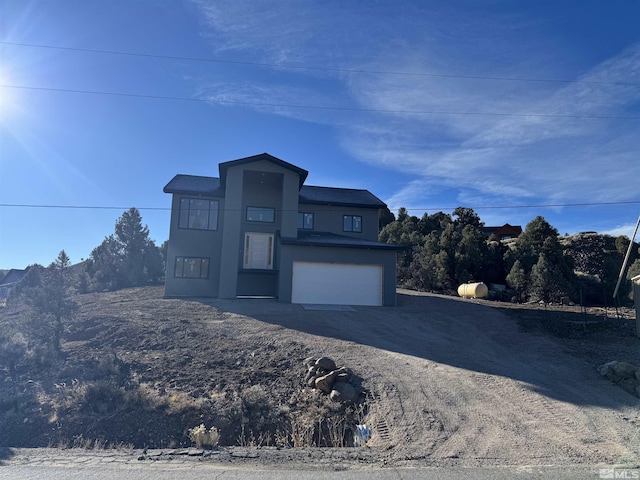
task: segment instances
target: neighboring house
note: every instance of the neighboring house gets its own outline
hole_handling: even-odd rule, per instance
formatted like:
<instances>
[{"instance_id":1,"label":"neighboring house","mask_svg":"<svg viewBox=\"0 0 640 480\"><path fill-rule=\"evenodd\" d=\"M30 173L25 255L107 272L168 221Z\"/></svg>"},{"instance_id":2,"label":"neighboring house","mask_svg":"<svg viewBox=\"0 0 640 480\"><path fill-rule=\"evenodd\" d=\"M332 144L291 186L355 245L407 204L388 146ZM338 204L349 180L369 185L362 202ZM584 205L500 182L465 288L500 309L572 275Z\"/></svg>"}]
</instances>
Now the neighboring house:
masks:
<instances>
[{"instance_id":1,"label":"neighboring house","mask_svg":"<svg viewBox=\"0 0 640 480\"><path fill-rule=\"evenodd\" d=\"M396 305L396 246L378 242L378 211L387 206L367 190L306 186L307 171L263 152L259 155L219 164L219 178L184 175L176 175L163 189L173 195L165 290L165 296L197 296L227 298L250 296L278 297L279 302L313 304L376 305Z\"/></svg>"},{"instance_id":2,"label":"neighboring house","mask_svg":"<svg viewBox=\"0 0 640 480\"><path fill-rule=\"evenodd\" d=\"M7 298L15 285L20 282L27 272L29 268L22 270L16 269L12 269L7 272L0 280L0 298Z\"/></svg>"},{"instance_id":3,"label":"neighboring house","mask_svg":"<svg viewBox=\"0 0 640 480\"><path fill-rule=\"evenodd\" d=\"M523 231L521 226L512 226L508 223L504 225L499 227L482 227L483 232L487 235L493 240L508 240L517 238L521 235Z\"/></svg>"}]
</instances>

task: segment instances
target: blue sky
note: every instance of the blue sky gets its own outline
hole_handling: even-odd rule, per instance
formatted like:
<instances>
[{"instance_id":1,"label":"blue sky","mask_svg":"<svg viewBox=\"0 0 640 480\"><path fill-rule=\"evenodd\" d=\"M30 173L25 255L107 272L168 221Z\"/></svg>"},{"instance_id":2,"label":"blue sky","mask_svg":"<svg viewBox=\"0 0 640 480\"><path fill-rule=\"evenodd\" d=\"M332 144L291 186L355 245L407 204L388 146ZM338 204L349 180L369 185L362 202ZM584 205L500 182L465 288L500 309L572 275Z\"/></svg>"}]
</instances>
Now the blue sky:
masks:
<instances>
[{"instance_id":1,"label":"blue sky","mask_svg":"<svg viewBox=\"0 0 640 480\"><path fill-rule=\"evenodd\" d=\"M307 184L369 189L395 211L404 205L414 216L464 206L474 208L487 225L525 224L540 214L563 234L584 231L631 235L640 209L640 2L636 0L580 1L306 1L0 0L0 205L0 268L22 268L31 263L49 264L62 248L77 262L113 231L115 221L127 207L137 206L158 245L168 237L170 197L161 190L176 173L217 176L217 163L266 152L310 171ZM8 205L120 207L76 209L21 207Z\"/></svg>"}]
</instances>

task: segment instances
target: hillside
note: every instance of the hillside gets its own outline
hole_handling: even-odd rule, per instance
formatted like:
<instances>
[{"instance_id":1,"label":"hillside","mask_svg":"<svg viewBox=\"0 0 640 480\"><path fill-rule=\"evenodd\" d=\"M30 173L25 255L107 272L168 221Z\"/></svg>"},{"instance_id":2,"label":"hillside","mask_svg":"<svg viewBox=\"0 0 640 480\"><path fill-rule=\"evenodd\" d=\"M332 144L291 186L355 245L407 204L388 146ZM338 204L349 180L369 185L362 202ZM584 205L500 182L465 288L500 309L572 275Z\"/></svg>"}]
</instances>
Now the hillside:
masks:
<instances>
[{"instance_id":1,"label":"hillside","mask_svg":"<svg viewBox=\"0 0 640 480\"><path fill-rule=\"evenodd\" d=\"M166 450L193 446L187 430L201 424L219 428L221 446L261 447L251 455L264 462L313 461L319 457L389 464L467 465L617 463L637 458L640 451L637 435L640 401L596 374L598 363L615 359L640 363L637 339L615 329L593 334L580 329L563 331L564 339L552 338L541 319L572 315L570 310L560 313L401 291L397 308L362 307L316 310L264 300L179 300L162 298L162 288L152 287L76 296L81 311L63 338L63 357L55 363L24 363L12 378L8 369L0 370L4 379L0 392L0 446L157 448ZM338 364L349 366L361 380L366 393L361 404L349 407L329 401L327 396L304 386L305 356L331 355ZM374 432L368 449L321 449L312 454L308 449L288 449L295 446L348 446L355 423L367 423ZM0 321L13 321L21 312L6 309L0 313ZM506 315L488 305L507 307Z\"/></svg>"}]
</instances>

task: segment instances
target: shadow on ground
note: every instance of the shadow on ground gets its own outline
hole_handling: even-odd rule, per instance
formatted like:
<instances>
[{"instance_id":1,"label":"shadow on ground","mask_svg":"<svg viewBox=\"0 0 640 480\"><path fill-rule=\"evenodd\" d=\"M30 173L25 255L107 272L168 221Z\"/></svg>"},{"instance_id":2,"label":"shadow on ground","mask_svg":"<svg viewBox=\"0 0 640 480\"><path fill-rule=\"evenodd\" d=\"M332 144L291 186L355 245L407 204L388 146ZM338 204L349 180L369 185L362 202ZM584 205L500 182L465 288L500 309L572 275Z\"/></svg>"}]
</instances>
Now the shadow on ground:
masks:
<instances>
[{"instance_id":1,"label":"shadow on ground","mask_svg":"<svg viewBox=\"0 0 640 480\"><path fill-rule=\"evenodd\" d=\"M11 448L1 447L0 448L0 466L3 466L5 461L8 460L14 456L14 452Z\"/></svg>"},{"instance_id":2,"label":"shadow on ground","mask_svg":"<svg viewBox=\"0 0 640 480\"><path fill-rule=\"evenodd\" d=\"M209 299L201 301L221 310L248 316L267 323L309 334L340 340L419 358L475 372L507 377L528 384L529 388L551 398L579 405L597 405L609 408L640 405L639 399L615 387L597 373L595 363L572 355L562 344L547 335L533 334L522 329L515 320L496 309L476 301L438 295L398 293L398 305L394 307L353 307L350 312L340 309L325 311L306 310L300 305L281 304L274 300L227 300ZM612 361L617 352L612 348Z\"/></svg>"}]
</instances>

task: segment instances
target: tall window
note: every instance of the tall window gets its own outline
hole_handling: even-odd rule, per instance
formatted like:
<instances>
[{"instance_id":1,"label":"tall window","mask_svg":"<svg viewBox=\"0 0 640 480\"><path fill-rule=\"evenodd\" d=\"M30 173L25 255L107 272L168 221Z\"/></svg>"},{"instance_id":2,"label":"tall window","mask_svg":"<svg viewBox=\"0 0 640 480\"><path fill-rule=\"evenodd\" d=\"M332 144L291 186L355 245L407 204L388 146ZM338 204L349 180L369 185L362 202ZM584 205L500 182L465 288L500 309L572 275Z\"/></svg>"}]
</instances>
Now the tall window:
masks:
<instances>
[{"instance_id":1,"label":"tall window","mask_svg":"<svg viewBox=\"0 0 640 480\"><path fill-rule=\"evenodd\" d=\"M362 232L362 216L344 215L343 218L343 231L348 232Z\"/></svg>"},{"instance_id":2,"label":"tall window","mask_svg":"<svg viewBox=\"0 0 640 480\"><path fill-rule=\"evenodd\" d=\"M314 213L306 213L300 212L298 213L297 228L300 229L305 229L312 230L314 227Z\"/></svg>"},{"instance_id":3,"label":"tall window","mask_svg":"<svg viewBox=\"0 0 640 480\"><path fill-rule=\"evenodd\" d=\"M207 279L209 276L209 258L185 257L176 257L175 262L174 277L179 278L194 278Z\"/></svg>"},{"instance_id":4,"label":"tall window","mask_svg":"<svg viewBox=\"0 0 640 480\"><path fill-rule=\"evenodd\" d=\"M275 221L275 208L253 207L247 207L246 220L249 221L259 222L274 223Z\"/></svg>"},{"instance_id":5,"label":"tall window","mask_svg":"<svg viewBox=\"0 0 640 480\"><path fill-rule=\"evenodd\" d=\"M180 209L179 228L188 229L213 230L217 230L218 226L218 216L219 202L216 200L212 200L189 198L181 198L180 203Z\"/></svg>"}]
</instances>

